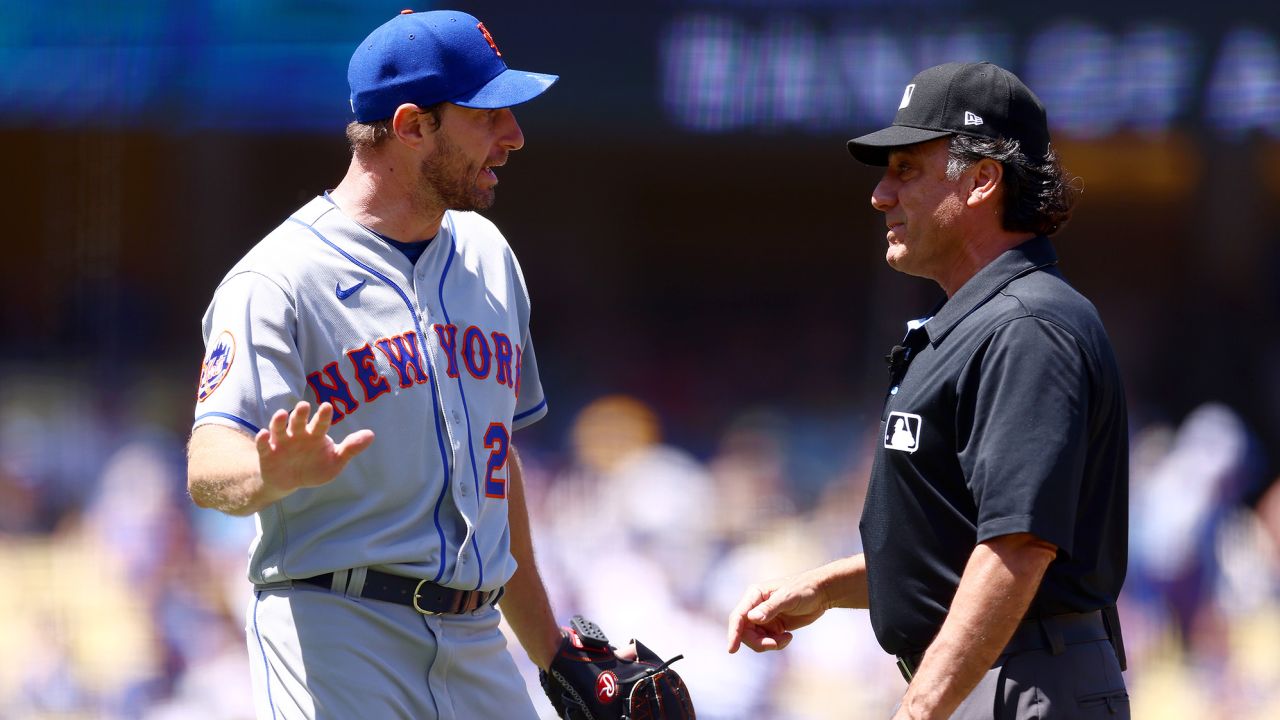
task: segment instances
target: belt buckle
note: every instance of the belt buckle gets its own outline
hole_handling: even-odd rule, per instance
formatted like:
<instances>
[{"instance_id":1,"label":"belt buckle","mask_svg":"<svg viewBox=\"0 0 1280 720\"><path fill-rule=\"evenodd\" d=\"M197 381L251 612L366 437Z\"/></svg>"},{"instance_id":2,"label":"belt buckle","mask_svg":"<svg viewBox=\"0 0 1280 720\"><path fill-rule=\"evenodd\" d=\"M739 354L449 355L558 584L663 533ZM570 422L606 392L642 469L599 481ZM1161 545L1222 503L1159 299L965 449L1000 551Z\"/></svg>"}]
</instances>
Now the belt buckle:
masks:
<instances>
[{"instance_id":1,"label":"belt buckle","mask_svg":"<svg viewBox=\"0 0 1280 720\"><path fill-rule=\"evenodd\" d=\"M443 613L424 609L419 605L420 591L423 586L429 582L426 578L420 580L414 590L412 606L415 610L421 614L431 616L436 616Z\"/></svg>"}]
</instances>

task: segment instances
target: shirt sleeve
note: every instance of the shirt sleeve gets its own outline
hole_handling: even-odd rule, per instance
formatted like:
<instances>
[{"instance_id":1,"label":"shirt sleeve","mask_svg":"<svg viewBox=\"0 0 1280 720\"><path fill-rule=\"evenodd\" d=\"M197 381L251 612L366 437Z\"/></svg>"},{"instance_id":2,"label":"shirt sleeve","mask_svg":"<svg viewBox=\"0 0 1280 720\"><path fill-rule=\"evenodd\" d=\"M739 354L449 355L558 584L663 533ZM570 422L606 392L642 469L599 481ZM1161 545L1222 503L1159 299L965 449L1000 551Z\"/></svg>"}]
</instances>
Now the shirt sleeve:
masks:
<instances>
[{"instance_id":1,"label":"shirt sleeve","mask_svg":"<svg viewBox=\"0 0 1280 720\"><path fill-rule=\"evenodd\" d=\"M1089 375L1085 355L1073 336L1054 323L1036 317L1022 317L1000 326L970 360L957 388L958 455L978 511L977 540L981 542L1010 533L1028 532L1054 545L1071 555L1085 464L1089 394Z\"/></svg>"},{"instance_id":2,"label":"shirt sleeve","mask_svg":"<svg viewBox=\"0 0 1280 720\"><path fill-rule=\"evenodd\" d=\"M526 338L520 349L517 361L516 382L517 401L512 423L514 431L532 424L543 417L547 412L547 404L540 381L536 359L531 335L526 334Z\"/></svg>"},{"instance_id":3,"label":"shirt sleeve","mask_svg":"<svg viewBox=\"0 0 1280 720\"><path fill-rule=\"evenodd\" d=\"M286 291L268 278L253 272L243 272L232 276L219 287L204 317L203 328L206 348L197 391L194 426L219 424L255 433L267 424L271 415L278 409L291 409L300 398L305 382L296 340L296 313L294 304Z\"/></svg>"},{"instance_id":4,"label":"shirt sleeve","mask_svg":"<svg viewBox=\"0 0 1280 720\"><path fill-rule=\"evenodd\" d=\"M512 430L517 430L535 423L547 414L548 406L541 383L530 329L531 301L522 269L513 252L508 248L509 269L516 287L517 309L523 340L517 349L516 370L516 406L513 414Z\"/></svg>"}]
</instances>

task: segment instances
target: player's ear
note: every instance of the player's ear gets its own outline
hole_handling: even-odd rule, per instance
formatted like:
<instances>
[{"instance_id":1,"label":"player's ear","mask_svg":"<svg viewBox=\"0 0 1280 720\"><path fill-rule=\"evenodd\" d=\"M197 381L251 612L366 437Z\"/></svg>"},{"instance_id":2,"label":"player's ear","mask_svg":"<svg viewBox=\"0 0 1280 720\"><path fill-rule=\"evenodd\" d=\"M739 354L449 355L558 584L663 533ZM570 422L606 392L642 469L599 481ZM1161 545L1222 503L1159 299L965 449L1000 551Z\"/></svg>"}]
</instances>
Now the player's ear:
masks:
<instances>
[{"instance_id":1,"label":"player's ear","mask_svg":"<svg viewBox=\"0 0 1280 720\"><path fill-rule=\"evenodd\" d=\"M410 103L399 105L392 117L392 132L400 141L415 147L425 140L425 136L434 131L433 119L430 113L424 113L417 105Z\"/></svg>"},{"instance_id":2,"label":"player's ear","mask_svg":"<svg viewBox=\"0 0 1280 720\"><path fill-rule=\"evenodd\" d=\"M971 185L966 202L969 207L977 207L994 199L1003 177L1003 164L991 158L981 158L970 170Z\"/></svg>"}]
</instances>

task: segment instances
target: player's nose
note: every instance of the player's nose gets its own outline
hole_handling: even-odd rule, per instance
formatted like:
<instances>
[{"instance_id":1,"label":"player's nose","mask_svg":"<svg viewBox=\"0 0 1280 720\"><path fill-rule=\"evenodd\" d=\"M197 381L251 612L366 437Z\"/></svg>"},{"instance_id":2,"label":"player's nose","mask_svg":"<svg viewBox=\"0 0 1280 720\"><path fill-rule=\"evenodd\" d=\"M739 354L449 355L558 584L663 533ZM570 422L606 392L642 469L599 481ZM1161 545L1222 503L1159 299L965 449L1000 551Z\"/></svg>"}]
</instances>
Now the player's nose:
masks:
<instances>
[{"instance_id":1,"label":"player's nose","mask_svg":"<svg viewBox=\"0 0 1280 720\"><path fill-rule=\"evenodd\" d=\"M498 132L498 142L505 149L509 151L520 149L524 144L524 136L512 110L504 107L500 112L500 116L497 124Z\"/></svg>"}]
</instances>

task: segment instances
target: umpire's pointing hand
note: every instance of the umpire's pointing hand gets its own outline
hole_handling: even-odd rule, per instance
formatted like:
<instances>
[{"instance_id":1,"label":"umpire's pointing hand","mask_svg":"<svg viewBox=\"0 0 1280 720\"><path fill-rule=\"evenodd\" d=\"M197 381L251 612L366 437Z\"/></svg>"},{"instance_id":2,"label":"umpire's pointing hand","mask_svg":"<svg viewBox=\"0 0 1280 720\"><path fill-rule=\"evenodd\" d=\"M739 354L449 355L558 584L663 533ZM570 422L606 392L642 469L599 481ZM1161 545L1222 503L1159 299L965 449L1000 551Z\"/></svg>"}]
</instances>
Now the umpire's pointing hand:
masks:
<instances>
[{"instance_id":1,"label":"umpire's pointing hand","mask_svg":"<svg viewBox=\"0 0 1280 720\"><path fill-rule=\"evenodd\" d=\"M374 439L372 430L362 429L351 433L340 443L336 443L327 434L332 422L333 408L330 403L321 403L315 416L308 421L310 414L310 404L301 400L290 414L281 408L272 416L268 428L261 429L255 438L258 451L263 484L285 494L303 487L313 487L330 482L342 471L350 460L371 445Z\"/></svg>"},{"instance_id":2,"label":"umpire's pointing hand","mask_svg":"<svg viewBox=\"0 0 1280 720\"><path fill-rule=\"evenodd\" d=\"M830 607L820 591L820 577L814 570L793 576L774 580L749 587L738 604L730 614L728 622L728 653L735 653L742 644L758 652L783 649L791 642L793 630L809 625L821 616Z\"/></svg>"}]
</instances>

